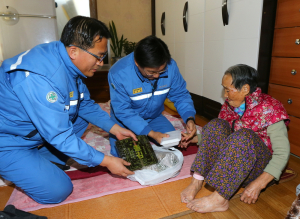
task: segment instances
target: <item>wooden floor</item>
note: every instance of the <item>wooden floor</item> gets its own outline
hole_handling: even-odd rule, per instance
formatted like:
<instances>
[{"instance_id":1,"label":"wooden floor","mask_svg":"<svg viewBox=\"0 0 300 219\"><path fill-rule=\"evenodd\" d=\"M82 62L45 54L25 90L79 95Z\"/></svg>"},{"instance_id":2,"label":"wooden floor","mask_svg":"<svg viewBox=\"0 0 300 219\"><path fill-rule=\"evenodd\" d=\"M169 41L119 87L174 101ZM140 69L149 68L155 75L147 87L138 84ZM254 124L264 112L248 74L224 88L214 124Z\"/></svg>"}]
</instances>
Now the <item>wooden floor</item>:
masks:
<instances>
[{"instance_id":1,"label":"wooden floor","mask_svg":"<svg viewBox=\"0 0 300 219\"><path fill-rule=\"evenodd\" d=\"M292 203L296 197L295 193L296 187L300 182L300 174L296 177L296 178L288 182L273 186L269 188L261 194L256 204L249 205L242 202L238 199L231 200L229 210L222 212L202 214L198 213L192 213L181 216L172 217L172 218L189 219L195 219L199 218L210 219L229 218L227 219L242 218L254 219L258 218L267 219L280 219L284 218ZM33 212L36 214L46 216L50 219L66 219L73 218L69 215L64 212L69 210L63 205L43 211L43 209ZM14 188L9 186L0 187L0 210L3 210ZM291 156L288 165L298 173L300 172L300 159L294 156ZM197 115L196 120L197 124L203 126L209 121L206 119ZM84 219L88 218L93 219L93 215L90 215L89 211L83 207L82 214ZM95 199L95 208L99 208L101 212L101 205L97 206L103 196L99 198ZM83 201L81 206L86 206L84 203L88 201ZM68 215L68 217L61 215Z\"/></svg>"},{"instance_id":2,"label":"wooden floor","mask_svg":"<svg viewBox=\"0 0 300 219\"><path fill-rule=\"evenodd\" d=\"M282 183L281 184L269 187L266 191L262 192L257 202L254 204L249 205L242 202L238 198L230 201L230 205L229 209L225 212L207 213L208 214L192 213L187 215L175 217L181 219L220 219L233 219L237 218L248 219L284 219L292 203L296 198L295 191L296 193L296 187L300 182L300 159L294 156L291 156L289 162L289 166L299 174L296 178L288 182Z\"/></svg>"}]
</instances>

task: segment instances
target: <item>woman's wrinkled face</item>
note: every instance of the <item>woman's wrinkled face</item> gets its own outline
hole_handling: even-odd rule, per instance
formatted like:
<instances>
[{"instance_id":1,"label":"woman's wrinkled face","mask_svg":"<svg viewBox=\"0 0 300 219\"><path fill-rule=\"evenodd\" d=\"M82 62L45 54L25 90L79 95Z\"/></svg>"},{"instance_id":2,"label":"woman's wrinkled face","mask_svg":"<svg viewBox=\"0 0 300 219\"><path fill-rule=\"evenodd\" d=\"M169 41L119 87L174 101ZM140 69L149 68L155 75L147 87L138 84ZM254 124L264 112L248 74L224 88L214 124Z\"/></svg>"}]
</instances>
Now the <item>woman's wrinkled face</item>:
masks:
<instances>
[{"instance_id":1,"label":"woman's wrinkled face","mask_svg":"<svg viewBox=\"0 0 300 219\"><path fill-rule=\"evenodd\" d=\"M244 92L246 91L242 88L241 90L237 90L232 84L232 76L229 74L225 74L223 77L222 81L222 85L224 88L224 97L228 99L227 100L230 106L237 107L238 107L244 103L245 101L245 96L250 92Z\"/></svg>"}]
</instances>

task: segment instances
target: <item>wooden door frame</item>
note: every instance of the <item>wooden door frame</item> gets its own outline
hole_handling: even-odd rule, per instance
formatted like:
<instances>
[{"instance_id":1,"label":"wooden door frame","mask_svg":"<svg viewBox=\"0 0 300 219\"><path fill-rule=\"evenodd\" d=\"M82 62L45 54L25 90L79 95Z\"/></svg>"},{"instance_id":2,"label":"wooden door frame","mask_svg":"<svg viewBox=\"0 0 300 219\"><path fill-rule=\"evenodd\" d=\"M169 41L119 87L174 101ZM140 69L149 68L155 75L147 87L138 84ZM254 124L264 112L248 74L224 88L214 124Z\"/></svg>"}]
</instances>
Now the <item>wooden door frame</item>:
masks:
<instances>
[{"instance_id":1,"label":"wooden door frame","mask_svg":"<svg viewBox=\"0 0 300 219\"><path fill-rule=\"evenodd\" d=\"M90 17L93 18L98 19L97 8L97 0L89 0L90 12Z\"/></svg>"}]
</instances>

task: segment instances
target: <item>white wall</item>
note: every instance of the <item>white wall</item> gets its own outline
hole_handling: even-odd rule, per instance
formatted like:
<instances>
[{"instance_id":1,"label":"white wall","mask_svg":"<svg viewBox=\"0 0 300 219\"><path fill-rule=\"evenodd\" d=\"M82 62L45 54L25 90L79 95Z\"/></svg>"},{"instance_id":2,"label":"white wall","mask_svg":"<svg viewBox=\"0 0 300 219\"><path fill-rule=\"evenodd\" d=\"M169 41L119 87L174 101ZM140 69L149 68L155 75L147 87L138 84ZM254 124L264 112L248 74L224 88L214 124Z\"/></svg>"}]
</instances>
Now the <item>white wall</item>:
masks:
<instances>
[{"instance_id":1,"label":"white wall","mask_svg":"<svg viewBox=\"0 0 300 219\"><path fill-rule=\"evenodd\" d=\"M232 0L228 1L229 21L229 25L223 26L221 8L221 4L217 4L217 1L211 1L207 0L205 10L204 49L203 82L203 96L218 102L223 103L223 89L221 85L221 81L225 71L231 66L237 64L247 64L257 69L259 46L263 0L257 0L253 1L249 0Z\"/></svg>"},{"instance_id":2,"label":"white wall","mask_svg":"<svg viewBox=\"0 0 300 219\"><path fill-rule=\"evenodd\" d=\"M56 19L43 18L29 17L19 17L19 20L15 24L9 23L0 18L0 41L2 44L2 55L4 59L10 58L39 44L53 41L57 39L57 28ZM6 13L6 12L10 11L14 13L29 15L46 15L55 16L55 9L53 0L0 0L0 12Z\"/></svg>"},{"instance_id":3,"label":"white wall","mask_svg":"<svg viewBox=\"0 0 300 219\"><path fill-rule=\"evenodd\" d=\"M223 26L222 15L222 0L158 0L156 2L156 35L166 42L173 57L177 63L180 71L187 83L187 87L190 92L210 99L222 103L224 102L223 95L223 89L221 85L221 80L226 69L233 65L242 63L257 68L259 47L262 10L263 0L232 0L228 1L229 20L229 25ZM183 11L183 5L187 1L189 5L188 18L188 32L184 32L182 19ZM166 35L162 36L160 25L162 12L166 12Z\"/></svg>"},{"instance_id":4,"label":"white wall","mask_svg":"<svg viewBox=\"0 0 300 219\"><path fill-rule=\"evenodd\" d=\"M180 71L187 83L187 89L191 92L202 96L203 88L203 84L201 83L203 75L203 55L204 49L203 45L204 41L204 22L205 0L188 0L188 32L184 32L183 21L183 11L186 0L163 0L165 1L158 0L156 3L156 35L164 41L168 46L172 57L176 61ZM162 35L161 30L161 16L164 11L166 16L165 23L165 27L166 31L165 35Z\"/></svg>"},{"instance_id":5,"label":"white wall","mask_svg":"<svg viewBox=\"0 0 300 219\"><path fill-rule=\"evenodd\" d=\"M172 57L174 58L175 54L175 24L174 20L175 18L174 7L168 7L168 5L170 5L174 2L179 1L177 0L165 0L163 1L157 0L155 4L156 8L156 12L155 13L156 17L155 22L156 20L156 36L161 39L167 44ZM165 35L162 34L161 27L161 17L163 12L165 12Z\"/></svg>"},{"instance_id":6,"label":"white wall","mask_svg":"<svg viewBox=\"0 0 300 219\"><path fill-rule=\"evenodd\" d=\"M188 0L188 30L189 31L185 32L183 26L183 10L186 0L178 0L176 9L175 28L175 54L174 59L176 60L180 70L183 76L187 83L187 89L191 92L199 95L203 95L203 84L197 81L202 81L203 75L203 57L204 45L203 47L204 39L204 20L205 0Z\"/></svg>"},{"instance_id":7,"label":"white wall","mask_svg":"<svg viewBox=\"0 0 300 219\"><path fill-rule=\"evenodd\" d=\"M80 15L89 17L90 13L89 0L54 0L57 4L57 8L55 9L57 18L58 35L59 39L60 39L63 29L67 22L73 17Z\"/></svg>"}]
</instances>

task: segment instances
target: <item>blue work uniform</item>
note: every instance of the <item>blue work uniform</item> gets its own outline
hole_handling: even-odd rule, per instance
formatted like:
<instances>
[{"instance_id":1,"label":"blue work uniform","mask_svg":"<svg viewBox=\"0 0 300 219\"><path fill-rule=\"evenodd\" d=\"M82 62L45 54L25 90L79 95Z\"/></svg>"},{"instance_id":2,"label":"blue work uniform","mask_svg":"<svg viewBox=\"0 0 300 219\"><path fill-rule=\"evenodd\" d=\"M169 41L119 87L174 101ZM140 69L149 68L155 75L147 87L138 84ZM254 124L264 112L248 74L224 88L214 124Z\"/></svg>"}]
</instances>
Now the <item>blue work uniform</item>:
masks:
<instances>
[{"instance_id":1,"label":"blue work uniform","mask_svg":"<svg viewBox=\"0 0 300 219\"><path fill-rule=\"evenodd\" d=\"M90 122L108 132L115 123L110 119L109 115L90 99L89 91L82 80L85 76L72 62L63 43L58 41L39 45L32 49L4 61L0 69L0 161L0 176L14 183L39 203L58 203L64 200L72 192L73 186L68 176L49 160L60 163L65 162L58 157L62 155L72 158L81 164L92 167L100 164L104 158L104 154L87 145L80 137ZM48 145L38 150L38 145Z\"/></svg>"},{"instance_id":2,"label":"blue work uniform","mask_svg":"<svg viewBox=\"0 0 300 219\"><path fill-rule=\"evenodd\" d=\"M108 78L110 88L111 108L111 119L121 126L129 129L138 135L148 135L151 130L158 132L164 133L175 130L171 123L162 115L164 108L164 102L166 98L170 99L174 104L183 121L185 121L190 117L195 117L196 112L189 92L186 88L186 83L180 73L176 63L173 59L167 64L166 71L160 75L158 79L150 80L142 75L135 63L134 58L134 53L131 53L114 64L109 71ZM116 137L110 133L111 155L118 156L115 146Z\"/></svg>"}]
</instances>

